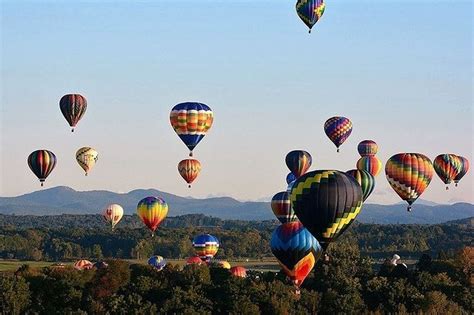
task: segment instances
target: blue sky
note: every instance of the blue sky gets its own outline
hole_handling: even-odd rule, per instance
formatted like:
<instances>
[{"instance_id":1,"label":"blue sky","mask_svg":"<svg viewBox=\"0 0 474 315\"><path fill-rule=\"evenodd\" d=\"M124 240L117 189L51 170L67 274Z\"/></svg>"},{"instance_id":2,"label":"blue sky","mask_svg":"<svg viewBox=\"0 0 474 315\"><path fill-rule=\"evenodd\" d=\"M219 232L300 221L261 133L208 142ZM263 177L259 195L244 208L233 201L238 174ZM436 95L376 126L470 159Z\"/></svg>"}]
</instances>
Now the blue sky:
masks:
<instances>
[{"instance_id":1,"label":"blue sky","mask_svg":"<svg viewBox=\"0 0 474 315\"><path fill-rule=\"evenodd\" d=\"M78 190L108 190L124 192L138 188L155 188L177 194L194 196L227 195L242 199L259 199L285 189L285 153L293 149L305 149L313 155L313 169L352 169L358 158L356 146L362 139L372 139L379 143L379 158L384 162L397 152L421 152L433 159L437 154L450 152L473 158L472 63L472 4L468 1L328 1L324 15L310 34L296 15L293 1L197 1L86 1L74 4L60 1L2 1L2 9L1 190L1 196L22 194L39 189L37 180L27 167L26 159L31 150L48 148L58 155L58 165L47 181L47 186L66 185ZM208 104L215 112L215 124L194 153L204 167L193 188L189 190L177 173L176 164L187 156L187 150L169 125L169 110L181 101L198 101ZM439 202L472 201L473 177L471 171L458 187L447 192L436 176L422 198ZM89 109L73 135L59 110L58 101L65 93L81 93L88 99ZM353 133L338 155L323 131L324 120L335 115L344 115L354 121ZM86 179L74 158L75 151L81 146L91 146L99 150L99 163ZM383 172L377 177L376 190L368 201L390 203L400 200L388 185Z\"/></svg>"}]
</instances>

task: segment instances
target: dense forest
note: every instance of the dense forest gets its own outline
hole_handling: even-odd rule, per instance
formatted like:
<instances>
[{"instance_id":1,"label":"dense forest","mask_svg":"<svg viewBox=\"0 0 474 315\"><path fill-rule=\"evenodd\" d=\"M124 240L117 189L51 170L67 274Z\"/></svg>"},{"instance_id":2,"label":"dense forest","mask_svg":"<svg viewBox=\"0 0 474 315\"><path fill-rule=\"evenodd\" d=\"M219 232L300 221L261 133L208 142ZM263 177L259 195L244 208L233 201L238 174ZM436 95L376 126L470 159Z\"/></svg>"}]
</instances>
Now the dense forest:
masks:
<instances>
[{"instance_id":1,"label":"dense forest","mask_svg":"<svg viewBox=\"0 0 474 315\"><path fill-rule=\"evenodd\" d=\"M272 257L269 244L272 232L278 224L276 221L244 221L226 220L198 215L189 215L167 218L157 231L155 237L151 237L149 232L135 216L126 216L115 230L111 231L100 215L69 215L37 217L33 216L12 216L0 215L0 258L7 259L58 261L66 261L81 258L101 259L106 258L144 258L156 254L169 258L185 258L193 253L191 240L194 236L201 233L210 233L218 237L221 243L217 258L235 259L240 258L255 258ZM403 257L419 258L422 253L427 253L433 256L452 256L459 250L474 243L472 218L451 223L436 225L382 225L354 223L341 238L357 246L364 255L376 258L386 258L396 252Z\"/></svg>"},{"instance_id":2,"label":"dense forest","mask_svg":"<svg viewBox=\"0 0 474 315\"><path fill-rule=\"evenodd\" d=\"M236 278L225 269L203 265L188 265L181 269L169 263L161 272L149 266L129 263L123 260L108 260L108 268L78 271L70 267L49 267L38 269L23 265L14 273L0 274L0 313L5 314L222 314L358 314L362 313L377 314L389 313L408 314L470 314L474 313L472 286L472 258L474 248L467 247L457 252L453 257L433 260L428 254L423 254L414 268L407 269L400 265L385 264L375 273L371 259L361 255L357 247L346 240L330 249L331 261L320 259L313 271L303 284L300 295L295 294L295 290L282 273L249 271L246 278Z\"/></svg>"}]
</instances>

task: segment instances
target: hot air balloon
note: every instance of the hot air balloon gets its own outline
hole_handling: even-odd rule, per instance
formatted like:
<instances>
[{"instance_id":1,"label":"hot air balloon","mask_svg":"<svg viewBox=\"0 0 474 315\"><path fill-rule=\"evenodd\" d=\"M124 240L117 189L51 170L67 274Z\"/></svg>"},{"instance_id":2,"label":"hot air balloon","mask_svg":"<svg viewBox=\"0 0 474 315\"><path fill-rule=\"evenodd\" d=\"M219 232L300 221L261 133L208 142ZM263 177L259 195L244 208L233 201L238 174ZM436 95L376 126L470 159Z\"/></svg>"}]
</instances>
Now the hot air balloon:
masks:
<instances>
[{"instance_id":1,"label":"hot air balloon","mask_svg":"<svg viewBox=\"0 0 474 315\"><path fill-rule=\"evenodd\" d=\"M301 222L318 240L324 250L328 247L329 243L338 238L350 225L355 219L360 212L363 200L363 196L361 187L353 177L339 171L331 170L316 170L308 173L299 178L292 187L290 198L294 211Z\"/></svg>"},{"instance_id":2,"label":"hot air balloon","mask_svg":"<svg viewBox=\"0 0 474 315\"><path fill-rule=\"evenodd\" d=\"M53 152L46 150L36 150L30 154L27 161L29 166L32 171L38 178L40 181L42 187L46 179L56 166L57 159Z\"/></svg>"},{"instance_id":3,"label":"hot air balloon","mask_svg":"<svg viewBox=\"0 0 474 315\"><path fill-rule=\"evenodd\" d=\"M411 211L411 206L424 191L428 186L431 181L433 174L433 168L431 160L423 154L415 153L400 153L391 157L387 162L385 168L386 178L391 186L400 197L408 203L407 211Z\"/></svg>"},{"instance_id":4,"label":"hot air balloon","mask_svg":"<svg viewBox=\"0 0 474 315\"><path fill-rule=\"evenodd\" d=\"M116 224L120 221L123 216L124 211L122 207L120 205L116 204L111 204L105 208L103 212L103 216L107 222L111 223L112 230L113 230Z\"/></svg>"},{"instance_id":5,"label":"hot air balloon","mask_svg":"<svg viewBox=\"0 0 474 315\"><path fill-rule=\"evenodd\" d=\"M288 192L279 192L272 197L271 203L271 207L273 212L277 218L281 223L285 223L294 221L298 220L291 206L291 202L290 201Z\"/></svg>"},{"instance_id":6,"label":"hot air balloon","mask_svg":"<svg viewBox=\"0 0 474 315\"><path fill-rule=\"evenodd\" d=\"M92 148L88 147L83 147L79 149L78 149L76 153L76 160L80 166L85 172L86 177L90 171L95 165L95 164L98 160L98 152Z\"/></svg>"},{"instance_id":7,"label":"hot air balloon","mask_svg":"<svg viewBox=\"0 0 474 315\"><path fill-rule=\"evenodd\" d=\"M213 266L218 268L229 269L231 268L231 266L229 262L224 260L211 260L209 264L211 265L209 266Z\"/></svg>"},{"instance_id":8,"label":"hot air balloon","mask_svg":"<svg viewBox=\"0 0 474 315\"><path fill-rule=\"evenodd\" d=\"M358 145L358 151L361 156L361 157L366 156L372 156L378 153L378 145L372 140L362 140Z\"/></svg>"},{"instance_id":9,"label":"hot air balloon","mask_svg":"<svg viewBox=\"0 0 474 315\"><path fill-rule=\"evenodd\" d=\"M372 175L374 177L378 175L382 168L382 162L375 156L363 156L357 161L356 166L357 169L366 171Z\"/></svg>"},{"instance_id":10,"label":"hot air balloon","mask_svg":"<svg viewBox=\"0 0 474 315\"><path fill-rule=\"evenodd\" d=\"M76 94L67 94L61 98L59 103L61 112L69 124L72 128L71 131L74 132L74 128L85 113L87 108L87 103L86 99L82 95Z\"/></svg>"},{"instance_id":11,"label":"hot air balloon","mask_svg":"<svg viewBox=\"0 0 474 315\"><path fill-rule=\"evenodd\" d=\"M154 236L154 232L167 215L168 211L168 206L166 202L162 199L157 197L146 197L139 202L137 206L137 213L140 218L143 222L152 232L152 236Z\"/></svg>"},{"instance_id":12,"label":"hot air balloon","mask_svg":"<svg viewBox=\"0 0 474 315\"><path fill-rule=\"evenodd\" d=\"M74 264L74 268L78 270L88 270L93 268L93 263L88 260L83 259L76 261Z\"/></svg>"},{"instance_id":13,"label":"hot air balloon","mask_svg":"<svg viewBox=\"0 0 474 315\"><path fill-rule=\"evenodd\" d=\"M435 171L439 177L446 185L450 184L461 171L462 169L462 163L461 159L457 156L453 154L441 154L436 157L433 162L433 166ZM448 186L446 186L446 190L449 190Z\"/></svg>"},{"instance_id":14,"label":"hot air balloon","mask_svg":"<svg viewBox=\"0 0 474 315\"><path fill-rule=\"evenodd\" d=\"M201 170L201 165L199 161L195 159L186 159L179 162L178 167L178 171L183 178L188 184L188 187L191 188L191 183L196 179L199 174Z\"/></svg>"},{"instance_id":15,"label":"hot air balloon","mask_svg":"<svg viewBox=\"0 0 474 315\"><path fill-rule=\"evenodd\" d=\"M469 165L469 161L467 158L460 156L457 157L460 159L461 165L461 170L458 174L454 179L455 185L457 188L458 184L458 183L462 178L469 170L470 164Z\"/></svg>"},{"instance_id":16,"label":"hot air balloon","mask_svg":"<svg viewBox=\"0 0 474 315\"><path fill-rule=\"evenodd\" d=\"M298 15L303 22L307 25L309 29L310 34L312 28L319 20L322 16L324 12L325 8L325 3L321 0L298 0L296 4L296 10Z\"/></svg>"},{"instance_id":17,"label":"hot air balloon","mask_svg":"<svg viewBox=\"0 0 474 315\"><path fill-rule=\"evenodd\" d=\"M167 263L165 259L161 256L151 256L148 261L148 265L152 266L154 268L158 271L160 271L165 267Z\"/></svg>"},{"instance_id":18,"label":"hot air balloon","mask_svg":"<svg viewBox=\"0 0 474 315\"><path fill-rule=\"evenodd\" d=\"M337 117L332 117L327 120L324 125L324 129L326 134L329 138L337 147L337 152L339 152L339 148L345 141L350 135L352 131L352 122L347 118L343 117L339 117L335 116Z\"/></svg>"},{"instance_id":19,"label":"hot air balloon","mask_svg":"<svg viewBox=\"0 0 474 315\"><path fill-rule=\"evenodd\" d=\"M247 274L246 275L247 271L246 268L245 268L241 266L237 266L230 268L230 271L232 275L238 277L245 278Z\"/></svg>"},{"instance_id":20,"label":"hot air balloon","mask_svg":"<svg viewBox=\"0 0 474 315\"><path fill-rule=\"evenodd\" d=\"M312 163L312 159L311 155L307 152L302 150L295 150L290 152L286 156L285 161L287 166L292 173L297 178L301 176L307 172Z\"/></svg>"},{"instance_id":21,"label":"hot air balloon","mask_svg":"<svg viewBox=\"0 0 474 315\"><path fill-rule=\"evenodd\" d=\"M354 178L360 185L362 189L363 196L363 200L365 203L365 201L370 195L374 189L375 185L375 180L373 176L369 173L367 171L354 169L346 172L346 173Z\"/></svg>"},{"instance_id":22,"label":"hot air balloon","mask_svg":"<svg viewBox=\"0 0 474 315\"><path fill-rule=\"evenodd\" d=\"M278 226L273 232L270 243L272 253L274 254L288 278L292 281L294 285L298 288L309 274L322 253L322 248L314 236L299 222L290 222Z\"/></svg>"},{"instance_id":23,"label":"hot air balloon","mask_svg":"<svg viewBox=\"0 0 474 315\"><path fill-rule=\"evenodd\" d=\"M187 258L186 263L188 265L193 264L197 264L199 265L203 264L203 263L202 259L197 256L192 256Z\"/></svg>"},{"instance_id":24,"label":"hot air balloon","mask_svg":"<svg viewBox=\"0 0 474 315\"><path fill-rule=\"evenodd\" d=\"M287 174L286 179L287 184L289 184L295 180L296 180L296 176L291 172Z\"/></svg>"},{"instance_id":25,"label":"hot air balloon","mask_svg":"<svg viewBox=\"0 0 474 315\"><path fill-rule=\"evenodd\" d=\"M214 257L217 252L219 248L219 243L218 239L214 236L209 234L202 234L204 235L199 235L195 237L193 241L193 245L196 255L200 257L204 261L208 261Z\"/></svg>"},{"instance_id":26,"label":"hot air balloon","mask_svg":"<svg viewBox=\"0 0 474 315\"><path fill-rule=\"evenodd\" d=\"M174 106L170 114L170 121L173 128L178 135L188 148L189 148L190 152L189 156L192 156L192 152L193 150L206 134L211 127L213 122L213 111L206 105L201 103L191 102L184 102L186 103L181 103Z\"/></svg>"}]
</instances>

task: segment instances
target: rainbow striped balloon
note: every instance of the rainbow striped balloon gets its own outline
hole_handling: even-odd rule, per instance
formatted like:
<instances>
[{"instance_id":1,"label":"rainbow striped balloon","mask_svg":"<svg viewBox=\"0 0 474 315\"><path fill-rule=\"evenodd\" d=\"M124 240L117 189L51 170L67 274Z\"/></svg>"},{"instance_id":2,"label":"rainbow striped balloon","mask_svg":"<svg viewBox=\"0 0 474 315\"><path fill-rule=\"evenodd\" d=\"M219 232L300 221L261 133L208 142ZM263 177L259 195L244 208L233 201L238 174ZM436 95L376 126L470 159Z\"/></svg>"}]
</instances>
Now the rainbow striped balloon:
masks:
<instances>
[{"instance_id":1,"label":"rainbow striped balloon","mask_svg":"<svg viewBox=\"0 0 474 315\"><path fill-rule=\"evenodd\" d=\"M347 174L353 177L360 185L362 189L363 196L363 200L365 203L365 201L370 195L373 191L375 187L375 180L373 176L369 173L367 171L354 169L346 172L346 174Z\"/></svg>"},{"instance_id":2,"label":"rainbow striped balloon","mask_svg":"<svg viewBox=\"0 0 474 315\"><path fill-rule=\"evenodd\" d=\"M467 158L460 156L457 157L460 159L461 165L462 165L461 170L458 174L454 179L455 185L457 188L459 182L469 170L470 164L469 165L469 161Z\"/></svg>"},{"instance_id":3,"label":"rainbow striped balloon","mask_svg":"<svg viewBox=\"0 0 474 315\"><path fill-rule=\"evenodd\" d=\"M357 148L359 153L362 157L365 156L372 156L378 153L378 145L372 140L363 140L358 144L358 148Z\"/></svg>"},{"instance_id":4,"label":"rainbow striped balloon","mask_svg":"<svg viewBox=\"0 0 474 315\"><path fill-rule=\"evenodd\" d=\"M332 117L327 120L324 125L324 129L326 134L329 138L337 147L337 152L339 152L339 148L346 140L351 134L352 130L352 122L348 118L335 116L337 117Z\"/></svg>"},{"instance_id":5,"label":"rainbow striped balloon","mask_svg":"<svg viewBox=\"0 0 474 315\"><path fill-rule=\"evenodd\" d=\"M190 156L192 156L192 152L193 150L206 134L211 127L213 122L213 112L210 107L204 104L195 102L187 102L185 103L180 103L173 107L170 114L170 121L173 128L180 138L190 150Z\"/></svg>"},{"instance_id":6,"label":"rainbow striped balloon","mask_svg":"<svg viewBox=\"0 0 474 315\"><path fill-rule=\"evenodd\" d=\"M291 222L280 225L273 232L270 243L271 250L279 262L284 272L288 276L295 286L299 287L313 268L316 262L320 257L323 251L317 239L299 222Z\"/></svg>"},{"instance_id":7,"label":"rainbow striped balloon","mask_svg":"<svg viewBox=\"0 0 474 315\"><path fill-rule=\"evenodd\" d=\"M199 174L201 170L201 164L198 160L194 159L187 159L180 161L178 165L178 171L183 179L188 183L188 187L191 188L191 186L192 182L196 179Z\"/></svg>"},{"instance_id":8,"label":"rainbow striped balloon","mask_svg":"<svg viewBox=\"0 0 474 315\"><path fill-rule=\"evenodd\" d=\"M271 207L273 212L279 221L283 224L289 222L297 221L298 219L295 214L292 208L290 199L289 198L289 193L285 191L286 192L280 192L274 195L271 201Z\"/></svg>"},{"instance_id":9,"label":"rainbow striped balloon","mask_svg":"<svg viewBox=\"0 0 474 315\"><path fill-rule=\"evenodd\" d=\"M196 255L200 257L204 261L208 261L213 258L216 254L219 248L219 240L215 236L208 234L202 234L204 235L199 235L195 237L193 241L193 245Z\"/></svg>"},{"instance_id":10,"label":"rainbow striped balloon","mask_svg":"<svg viewBox=\"0 0 474 315\"><path fill-rule=\"evenodd\" d=\"M415 153L400 153L391 157L387 162L385 168L386 178L391 186L400 197L408 203L407 211L411 211L411 206L416 200L423 193L430 183L434 172L431 160L423 154Z\"/></svg>"},{"instance_id":11,"label":"rainbow striped balloon","mask_svg":"<svg viewBox=\"0 0 474 315\"><path fill-rule=\"evenodd\" d=\"M369 173L374 177L378 175L382 169L382 162L375 156L363 156L358 160L356 164L356 168L359 170L363 170Z\"/></svg>"},{"instance_id":12,"label":"rainbow striped balloon","mask_svg":"<svg viewBox=\"0 0 474 315\"><path fill-rule=\"evenodd\" d=\"M460 158L454 154L441 154L436 157L433 162L433 166L435 171L441 180L447 185L451 183L461 171L463 166ZM448 186L446 186L446 190L449 190Z\"/></svg>"},{"instance_id":13,"label":"rainbow striped balloon","mask_svg":"<svg viewBox=\"0 0 474 315\"><path fill-rule=\"evenodd\" d=\"M152 232L152 236L154 236L154 231L158 228L159 224L163 221L166 216L168 212L168 206L166 202L162 199L158 197L146 197L139 202L137 206L137 213L140 218L143 222Z\"/></svg>"}]
</instances>

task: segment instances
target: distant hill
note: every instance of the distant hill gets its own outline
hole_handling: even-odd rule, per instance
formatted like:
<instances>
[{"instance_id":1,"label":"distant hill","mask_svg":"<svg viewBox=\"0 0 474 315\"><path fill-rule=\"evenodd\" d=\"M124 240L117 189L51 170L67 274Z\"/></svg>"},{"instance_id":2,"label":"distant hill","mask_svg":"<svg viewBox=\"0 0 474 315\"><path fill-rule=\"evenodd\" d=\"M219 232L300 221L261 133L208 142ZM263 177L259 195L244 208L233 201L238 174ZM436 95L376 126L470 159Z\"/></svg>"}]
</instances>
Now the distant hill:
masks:
<instances>
[{"instance_id":1,"label":"distant hill","mask_svg":"<svg viewBox=\"0 0 474 315\"><path fill-rule=\"evenodd\" d=\"M268 202L241 202L232 198L224 197L200 199L186 198L153 189L141 189L122 194L108 191L88 191L82 192L63 186L59 186L15 197L0 197L0 214L32 215L79 214L96 214L107 205L111 203L117 203L123 206L126 214L134 214L138 201L147 196L159 196L165 199L170 208L169 216L178 216L188 214L202 214L223 219L252 220L272 220L274 217ZM389 205L366 204L358 217L358 221L365 223L392 224L434 224L468 218L474 216L474 205L467 203L458 203L451 205L428 205L424 202L419 204L415 204L411 213L406 212L406 206L401 204Z\"/></svg>"}]
</instances>

